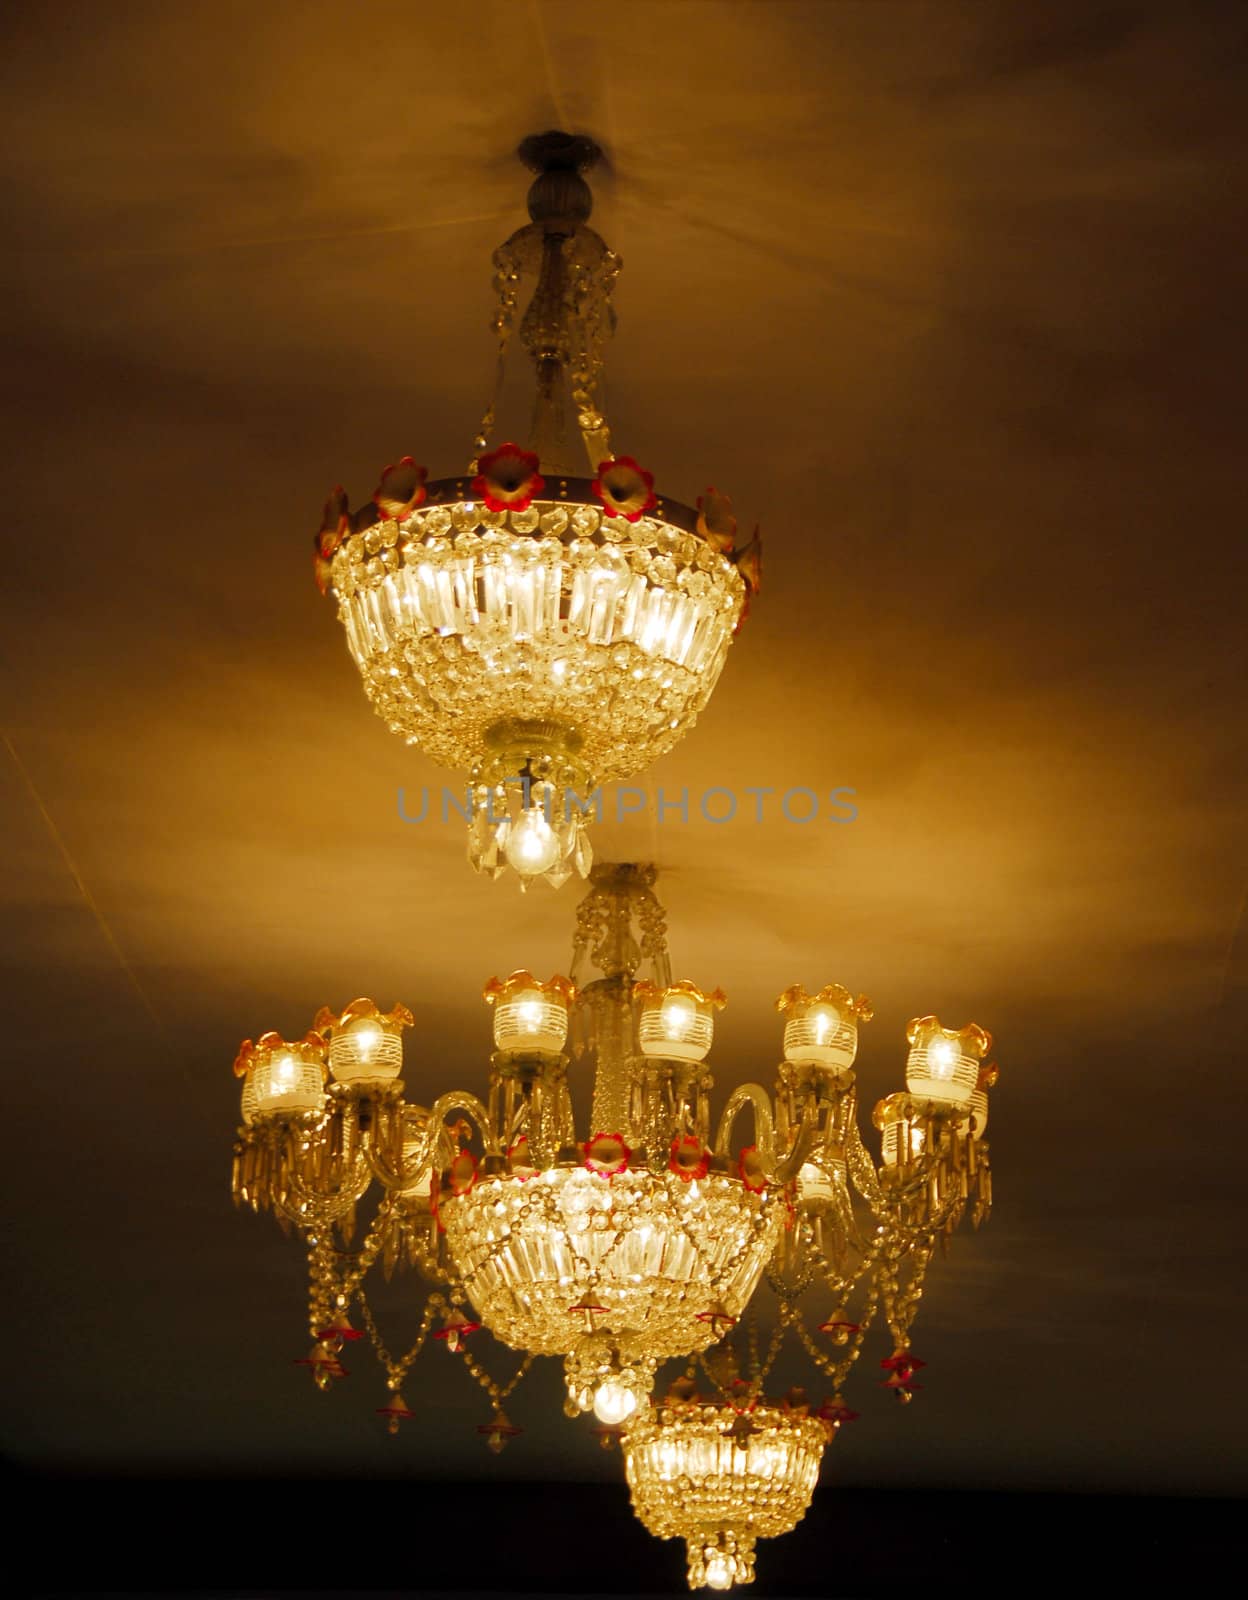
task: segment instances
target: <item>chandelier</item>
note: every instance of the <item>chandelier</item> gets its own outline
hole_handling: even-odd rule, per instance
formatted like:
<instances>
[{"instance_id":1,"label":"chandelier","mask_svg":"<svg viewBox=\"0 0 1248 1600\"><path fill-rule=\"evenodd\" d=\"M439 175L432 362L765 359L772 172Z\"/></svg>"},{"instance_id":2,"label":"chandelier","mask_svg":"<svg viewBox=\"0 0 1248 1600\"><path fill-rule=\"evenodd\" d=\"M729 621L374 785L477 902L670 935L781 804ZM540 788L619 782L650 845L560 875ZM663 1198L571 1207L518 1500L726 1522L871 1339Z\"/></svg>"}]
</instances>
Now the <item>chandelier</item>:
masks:
<instances>
[{"instance_id":1,"label":"chandelier","mask_svg":"<svg viewBox=\"0 0 1248 1600\"><path fill-rule=\"evenodd\" d=\"M631 777L671 749L692 726L712 692L761 571L759 535L740 543L730 499L709 488L693 508L655 492L652 475L631 456L615 454L601 399L604 344L615 323L610 294L621 262L588 223L593 200L583 175L600 157L590 139L552 133L527 139L518 153L537 175L528 193L529 221L494 252L498 354L495 384L465 472L432 480L411 455L385 468L371 500L353 512L341 487L331 492L315 542L315 573L323 593L332 594L367 696L387 726L441 765L464 773L469 862L479 871L559 884L588 870L593 854L585 828L601 784ZM528 446L492 441L505 363L526 279L535 286L517 332L534 365L536 394ZM579 469L571 454L569 412L585 452Z\"/></svg>"},{"instance_id":2,"label":"chandelier","mask_svg":"<svg viewBox=\"0 0 1248 1600\"><path fill-rule=\"evenodd\" d=\"M882 1155L877 1166L859 1137L854 1064L870 1003L840 985L782 992L783 1054L772 1095L754 1083L737 1088L713 1119L708 1058L724 993L673 978L652 866L597 865L576 913L570 972L542 980L523 970L484 985L494 1027L486 1097L451 1089L426 1107L407 1102L400 1075L411 1011L358 999L339 1012L324 1007L296 1041L268 1032L238 1050L243 1122L234 1150L233 1196L300 1233L307 1255L309 1353L301 1358L322 1390L347 1377L347 1349L367 1337L386 1377L381 1415L392 1433L414 1418L401 1386L430 1336L458 1357L491 1406L478 1431L495 1451L519 1433L505 1406L537 1356L562 1358L569 1416L593 1411L604 1443L619 1442L636 1515L656 1536L686 1540L690 1587L726 1588L753 1578L755 1541L788 1531L808 1508L826 1444L853 1416L842 1393L874 1325L888 1331L880 1384L907 1403L922 1365L909 1338L932 1254L965 1217L977 1226L992 1204L986 1133L990 1035L973 1025L954 1031L928 1015L908 1025L905 1087L874 1108ZM396 1357L378 1329L372 1288L377 1274L407 1273L418 1334ZM817 1407L800 1390L769 1400L764 1387L791 1336L831 1391ZM477 1353L482 1329L520 1358L504 1380ZM574 1105L593 1063L589 1118L579 1124ZM673 1360L684 1366L655 1401L658 1369ZM806 1307L813 1293L824 1297L816 1323Z\"/></svg>"}]
</instances>

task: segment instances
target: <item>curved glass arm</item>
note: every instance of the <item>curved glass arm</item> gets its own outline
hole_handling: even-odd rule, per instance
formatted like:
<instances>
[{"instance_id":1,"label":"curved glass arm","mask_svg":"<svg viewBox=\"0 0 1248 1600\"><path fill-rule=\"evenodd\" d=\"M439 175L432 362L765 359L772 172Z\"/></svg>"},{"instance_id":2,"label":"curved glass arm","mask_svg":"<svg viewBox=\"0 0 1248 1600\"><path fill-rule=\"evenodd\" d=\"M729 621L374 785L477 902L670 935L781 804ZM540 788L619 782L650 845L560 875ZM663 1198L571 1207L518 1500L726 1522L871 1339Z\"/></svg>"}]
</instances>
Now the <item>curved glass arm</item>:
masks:
<instances>
[{"instance_id":1,"label":"curved glass arm","mask_svg":"<svg viewBox=\"0 0 1248 1600\"><path fill-rule=\"evenodd\" d=\"M714 1149L715 1155L726 1160L730 1157L732 1128L738 1115L749 1104L753 1112L756 1147L762 1172L770 1183L784 1185L793 1180L806 1160L814 1141L818 1113L807 1110L796 1128L792 1144L786 1154L778 1156L771 1102L765 1090L757 1084L745 1084L736 1089L730 1097L719 1122Z\"/></svg>"},{"instance_id":2,"label":"curved glass arm","mask_svg":"<svg viewBox=\"0 0 1248 1600\"><path fill-rule=\"evenodd\" d=\"M485 1106L477 1097L466 1091L453 1090L435 1100L429 1111L429 1119L422 1142L412 1163L421 1166L431 1165L437 1153L437 1141L448 1131L445 1126L447 1119L457 1112L467 1117L475 1126L487 1155L500 1155L499 1140Z\"/></svg>"}]
</instances>

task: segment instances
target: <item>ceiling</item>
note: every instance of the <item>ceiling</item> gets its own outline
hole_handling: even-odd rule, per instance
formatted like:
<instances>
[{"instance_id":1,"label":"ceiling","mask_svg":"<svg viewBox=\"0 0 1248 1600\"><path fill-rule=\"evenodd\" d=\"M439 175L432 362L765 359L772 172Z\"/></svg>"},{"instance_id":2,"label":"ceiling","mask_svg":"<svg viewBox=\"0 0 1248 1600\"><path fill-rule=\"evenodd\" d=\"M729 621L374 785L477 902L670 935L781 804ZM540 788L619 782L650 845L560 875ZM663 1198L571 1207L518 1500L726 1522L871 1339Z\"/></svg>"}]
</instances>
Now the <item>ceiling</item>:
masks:
<instances>
[{"instance_id":1,"label":"ceiling","mask_svg":"<svg viewBox=\"0 0 1248 1600\"><path fill-rule=\"evenodd\" d=\"M645 787L854 789L857 821L712 823L646 814L598 829L599 856L659 861L677 968L730 994L715 1048L720 1086L772 1074L781 988L841 980L875 999L859 1068L866 1103L900 1082L904 1020L921 1011L992 1027L1003 1072L992 1111L998 1212L937 1267L915 1342L929 1364L922 1401L901 1413L860 1374L861 1422L838 1442L829 1482L881 1485L1229 1492L1246 1482L1244 1392L1212 1371L1246 1308L1232 1263L1241 1241L1245 943L1242 379L1243 9L1210 4L498 4L43 4L10 7L3 64L5 399L10 460L3 685L9 1321L22 1379L4 1386L3 1443L17 1463L104 1472L308 1472L614 1480L620 1465L560 1414L553 1368L516 1396L526 1434L497 1459L480 1448L473 1388L441 1350L427 1352L407 1393L435 1430L389 1441L371 1414L382 1386L370 1367L325 1399L289 1363L305 1345L298 1246L228 1204L236 1042L365 992L415 1009L406 1076L413 1095L484 1082L489 1027L479 984L496 971L563 964L576 892L519 894L469 874L457 825L402 823L396 793L445 781L373 718L308 560L325 490L341 480L357 505L405 450L439 474L462 469L491 378L489 251L524 219L519 138L552 125L591 132L607 149L594 222L624 257L608 386L615 441L685 501L715 482L767 537L767 582L703 720Z\"/></svg>"}]
</instances>

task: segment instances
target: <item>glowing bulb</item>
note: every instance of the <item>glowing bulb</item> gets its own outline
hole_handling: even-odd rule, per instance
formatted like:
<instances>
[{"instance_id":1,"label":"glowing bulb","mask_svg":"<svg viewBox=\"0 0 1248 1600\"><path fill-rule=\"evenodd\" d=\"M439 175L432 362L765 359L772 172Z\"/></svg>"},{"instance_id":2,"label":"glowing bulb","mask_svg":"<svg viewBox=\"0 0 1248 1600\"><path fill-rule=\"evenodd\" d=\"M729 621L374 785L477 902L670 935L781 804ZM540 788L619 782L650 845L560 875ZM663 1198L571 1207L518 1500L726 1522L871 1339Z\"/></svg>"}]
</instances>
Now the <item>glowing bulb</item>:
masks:
<instances>
[{"instance_id":1,"label":"glowing bulb","mask_svg":"<svg viewBox=\"0 0 1248 1600\"><path fill-rule=\"evenodd\" d=\"M938 1036L932 1040L928 1047L927 1054L928 1069L933 1077L940 1080L946 1080L952 1077L959 1053L954 1042L946 1038Z\"/></svg>"},{"instance_id":2,"label":"glowing bulb","mask_svg":"<svg viewBox=\"0 0 1248 1600\"><path fill-rule=\"evenodd\" d=\"M814 1042L818 1045L825 1045L836 1033L840 1026L840 1016L832 1007L820 1007L814 1010L811 1018L814 1035Z\"/></svg>"},{"instance_id":3,"label":"glowing bulb","mask_svg":"<svg viewBox=\"0 0 1248 1600\"><path fill-rule=\"evenodd\" d=\"M281 1091L294 1087L297 1080L297 1070L295 1060L288 1053L273 1061L271 1083L274 1090Z\"/></svg>"},{"instance_id":4,"label":"glowing bulb","mask_svg":"<svg viewBox=\"0 0 1248 1600\"><path fill-rule=\"evenodd\" d=\"M373 1018L357 1018L349 1025L347 1030L362 1062L367 1062L381 1044L383 1032L379 1024Z\"/></svg>"},{"instance_id":5,"label":"glowing bulb","mask_svg":"<svg viewBox=\"0 0 1248 1600\"><path fill-rule=\"evenodd\" d=\"M519 1001L515 1008L517 1020L527 1031L533 1031L541 1024L543 1015L543 1004L538 1000L528 999Z\"/></svg>"},{"instance_id":6,"label":"glowing bulb","mask_svg":"<svg viewBox=\"0 0 1248 1600\"><path fill-rule=\"evenodd\" d=\"M688 999L669 999L662 1007L662 1025L665 1036L670 1042L680 1042L687 1039L696 1017L695 1008Z\"/></svg>"},{"instance_id":7,"label":"glowing bulb","mask_svg":"<svg viewBox=\"0 0 1248 1600\"><path fill-rule=\"evenodd\" d=\"M637 1406L637 1398L633 1390L617 1382L609 1380L600 1385L594 1393L593 1412L605 1426L618 1426L634 1413Z\"/></svg>"},{"instance_id":8,"label":"glowing bulb","mask_svg":"<svg viewBox=\"0 0 1248 1600\"><path fill-rule=\"evenodd\" d=\"M529 808L523 812L508 832L505 848L506 857L513 868L523 876L536 876L544 873L554 866L560 858L561 842L539 808Z\"/></svg>"},{"instance_id":9,"label":"glowing bulb","mask_svg":"<svg viewBox=\"0 0 1248 1600\"><path fill-rule=\"evenodd\" d=\"M732 1587L733 1575L730 1561L722 1554L718 1553L708 1558L705 1565L705 1581L707 1587L722 1591Z\"/></svg>"}]
</instances>

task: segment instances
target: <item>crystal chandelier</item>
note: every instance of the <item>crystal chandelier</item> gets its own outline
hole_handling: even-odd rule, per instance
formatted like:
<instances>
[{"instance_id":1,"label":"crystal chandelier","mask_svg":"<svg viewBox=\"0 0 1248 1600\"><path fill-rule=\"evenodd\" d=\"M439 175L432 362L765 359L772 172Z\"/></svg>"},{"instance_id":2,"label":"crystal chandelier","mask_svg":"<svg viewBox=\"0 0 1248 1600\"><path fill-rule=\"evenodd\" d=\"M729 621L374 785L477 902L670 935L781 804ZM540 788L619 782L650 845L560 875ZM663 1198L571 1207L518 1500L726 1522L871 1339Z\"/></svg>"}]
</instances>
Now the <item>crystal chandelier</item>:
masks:
<instances>
[{"instance_id":1,"label":"crystal chandelier","mask_svg":"<svg viewBox=\"0 0 1248 1600\"><path fill-rule=\"evenodd\" d=\"M909 1024L906 1088L875 1107L883 1144L878 1168L859 1137L853 1065L870 1004L839 985L782 992L783 1054L773 1095L753 1083L735 1089L714 1122L707 1059L723 994L673 979L653 867L597 865L577 913L569 974L544 981L524 970L485 985L494 1034L486 1100L452 1089L427 1108L407 1102L399 1074L410 1011L359 999L338 1013L324 1007L296 1042L269 1032L241 1046L234 1068L243 1079L243 1121L234 1152L234 1198L300 1232L308 1254L310 1353L302 1359L321 1390L346 1377L346 1347L367 1336L384 1370L388 1397L379 1410L393 1433L414 1417L401 1386L430 1335L459 1357L491 1404L479 1431L496 1451L518 1433L504 1406L538 1355L563 1359L569 1416L593 1411L604 1443L619 1440L636 1514L654 1534L686 1540L690 1586L726 1587L752 1579L755 1541L788 1531L807 1509L828 1439L853 1416L841 1393L874 1325L888 1329L881 1385L907 1403L918 1386L909 1333L933 1252L966 1215L977 1226L992 1203L986 1139L990 1036L975 1025L951 1031L930 1015ZM399 1357L384 1342L372 1307L374 1274L408 1270L420 1323L415 1343ZM764 1387L787 1338L793 1337L831 1390L817 1409L799 1391L768 1401ZM473 1336L482 1328L521 1358L506 1382L476 1358ZM573 1104L593 1060L591 1115L579 1129ZM661 1365L686 1363L660 1402L651 1398ZM832 1297L829 1313L812 1326L804 1304L812 1291Z\"/></svg>"},{"instance_id":2,"label":"crystal chandelier","mask_svg":"<svg viewBox=\"0 0 1248 1600\"><path fill-rule=\"evenodd\" d=\"M538 174L527 195L530 220L494 252L498 357L495 385L466 473L432 480L411 455L386 468L371 500L353 512L341 487L331 492L315 542L315 571L321 591L332 594L367 696L388 726L439 764L465 773L469 860L478 871L561 883L593 859L585 828L599 784L629 778L675 746L706 704L760 576L760 537L739 544L730 500L709 488L693 508L655 492L652 477L632 456L615 454L601 404L603 348L615 321L610 296L621 261L588 224L593 199L583 176L601 154L592 140L553 132L525 140L519 155ZM529 446L491 442L505 362L526 278L536 284L517 331L535 369L536 395ZM578 470L569 453L569 406L588 459Z\"/></svg>"}]
</instances>

